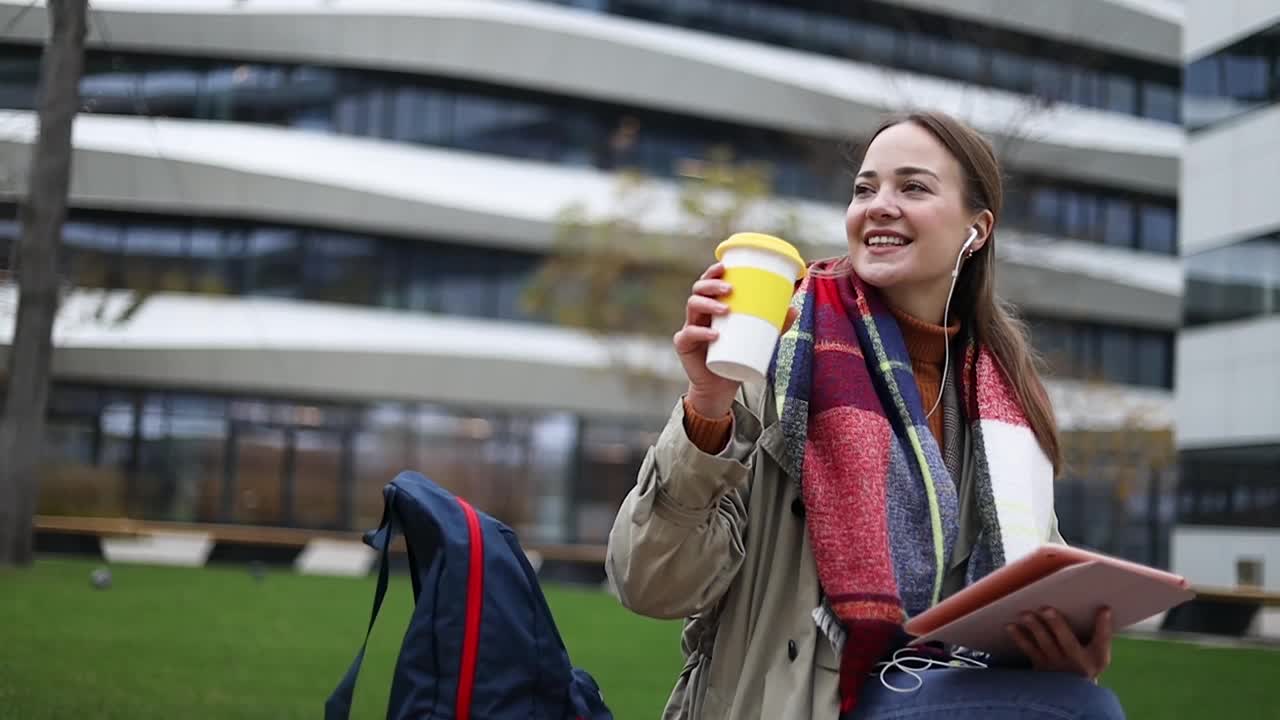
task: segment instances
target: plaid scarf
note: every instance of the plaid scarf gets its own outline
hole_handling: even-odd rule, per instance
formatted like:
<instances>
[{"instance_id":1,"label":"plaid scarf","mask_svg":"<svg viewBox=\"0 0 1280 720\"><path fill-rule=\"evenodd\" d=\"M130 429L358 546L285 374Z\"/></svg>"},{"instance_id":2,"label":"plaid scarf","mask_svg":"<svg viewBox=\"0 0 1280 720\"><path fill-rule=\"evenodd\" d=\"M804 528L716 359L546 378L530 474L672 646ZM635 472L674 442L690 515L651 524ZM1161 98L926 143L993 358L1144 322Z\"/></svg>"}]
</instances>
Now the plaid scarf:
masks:
<instances>
[{"instance_id":1,"label":"plaid scarf","mask_svg":"<svg viewBox=\"0 0 1280 720\"><path fill-rule=\"evenodd\" d=\"M938 602L958 528L957 489L929 427L899 327L877 292L850 272L844 260L816 264L792 299L800 316L780 341L770 374L784 436L784 469L799 482L807 526L828 613L839 623L841 713L851 711L867 674L901 639L903 622ZM970 343L965 353L960 391L972 435L977 479L975 495L981 529L966 572L970 582L1045 542L1052 517L1052 466L1040 448L1008 382L989 351ZM999 452L988 455L987 442Z\"/></svg>"}]
</instances>

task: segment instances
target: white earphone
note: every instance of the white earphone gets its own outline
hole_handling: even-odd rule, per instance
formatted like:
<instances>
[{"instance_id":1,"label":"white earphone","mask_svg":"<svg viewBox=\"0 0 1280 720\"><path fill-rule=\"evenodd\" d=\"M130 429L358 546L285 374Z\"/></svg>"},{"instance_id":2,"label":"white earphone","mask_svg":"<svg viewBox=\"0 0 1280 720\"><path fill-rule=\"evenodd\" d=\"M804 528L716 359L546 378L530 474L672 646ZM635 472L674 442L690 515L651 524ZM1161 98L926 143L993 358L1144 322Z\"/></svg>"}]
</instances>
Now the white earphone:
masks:
<instances>
[{"instance_id":1,"label":"white earphone","mask_svg":"<svg viewBox=\"0 0 1280 720\"><path fill-rule=\"evenodd\" d=\"M957 277L961 263L965 255L966 250L968 250L977 239L979 232L978 227L974 226L970 228L967 239L960 249L955 269L953 271L953 278Z\"/></svg>"}]
</instances>

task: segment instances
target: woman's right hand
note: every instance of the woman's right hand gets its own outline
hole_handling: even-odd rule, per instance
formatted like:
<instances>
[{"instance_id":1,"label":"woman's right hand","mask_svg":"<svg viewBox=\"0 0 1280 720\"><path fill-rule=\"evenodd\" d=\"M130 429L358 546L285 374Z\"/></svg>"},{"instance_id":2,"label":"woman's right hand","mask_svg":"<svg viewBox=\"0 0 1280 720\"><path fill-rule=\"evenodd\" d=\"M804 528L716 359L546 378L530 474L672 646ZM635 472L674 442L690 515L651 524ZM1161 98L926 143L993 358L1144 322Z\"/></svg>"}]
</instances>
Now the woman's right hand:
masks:
<instances>
[{"instance_id":1,"label":"woman's right hand","mask_svg":"<svg viewBox=\"0 0 1280 720\"><path fill-rule=\"evenodd\" d=\"M733 289L722 279L726 268L718 262L709 267L693 285L691 294L686 303L686 316L684 326L673 336L673 344L689 381L687 399L698 414L710 418L720 418L729 412L740 382L724 378L710 371L706 363L708 344L718 337L718 332L710 327L713 317L729 314L729 306L720 300ZM797 314L795 308L789 308L784 322L783 333L789 328Z\"/></svg>"}]
</instances>

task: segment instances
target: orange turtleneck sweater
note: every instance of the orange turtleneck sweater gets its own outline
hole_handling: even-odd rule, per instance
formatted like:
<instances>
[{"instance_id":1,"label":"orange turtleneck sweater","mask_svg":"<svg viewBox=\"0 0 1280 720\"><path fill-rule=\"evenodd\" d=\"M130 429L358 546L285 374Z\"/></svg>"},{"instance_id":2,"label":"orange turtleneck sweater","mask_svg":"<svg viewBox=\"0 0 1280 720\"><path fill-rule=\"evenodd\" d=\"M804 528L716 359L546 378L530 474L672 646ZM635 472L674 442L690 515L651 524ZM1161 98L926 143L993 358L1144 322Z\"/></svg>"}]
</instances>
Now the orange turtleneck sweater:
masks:
<instances>
[{"instance_id":1,"label":"orange turtleneck sweater","mask_svg":"<svg viewBox=\"0 0 1280 720\"><path fill-rule=\"evenodd\" d=\"M918 390L926 413L937 401L942 388L942 374L947 342L957 334L960 327L958 321L947 328L922 321L904 313L891 309L899 325L911 362ZM705 452L713 454L720 452L727 443L732 424L730 413L719 419L706 418L695 412L686 399L684 403L685 425L686 434L694 445ZM943 442L943 413L939 410L928 419L930 429L940 446Z\"/></svg>"}]
</instances>

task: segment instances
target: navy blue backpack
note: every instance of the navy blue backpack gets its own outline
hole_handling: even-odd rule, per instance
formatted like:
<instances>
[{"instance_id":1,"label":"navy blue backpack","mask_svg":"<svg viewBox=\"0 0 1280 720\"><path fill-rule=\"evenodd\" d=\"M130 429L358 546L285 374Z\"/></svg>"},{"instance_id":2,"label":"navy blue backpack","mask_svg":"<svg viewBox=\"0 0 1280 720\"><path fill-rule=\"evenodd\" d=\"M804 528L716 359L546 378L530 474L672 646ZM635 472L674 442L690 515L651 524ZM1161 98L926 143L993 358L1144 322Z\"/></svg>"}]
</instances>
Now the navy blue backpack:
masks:
<instances>
[{"instance_id":1,"label":"navy blue backpack","mask_svg":"<svg viewBox=\"0 0 1280 720\"><path fill-rule=\"evenodd\" d=\"M378 529L365 535L365 542L381 553L380 566L372 613L364 644L325 706L325 720L348 719L356 680L372 629L385 595L388 579L388 549L396 532L405 535L415 606L394 671L387 717L391 719L445 719L612 720L597 684L587 672L572 666L533 570L513 531L417 473L403 472L384 488L384 513Z\"/></svg>"}]
</instances>

